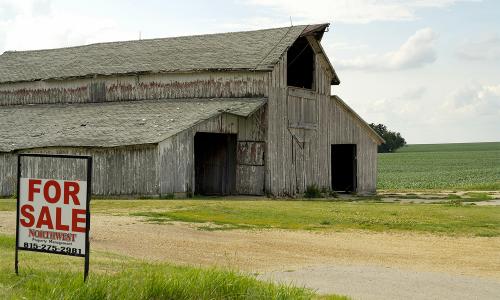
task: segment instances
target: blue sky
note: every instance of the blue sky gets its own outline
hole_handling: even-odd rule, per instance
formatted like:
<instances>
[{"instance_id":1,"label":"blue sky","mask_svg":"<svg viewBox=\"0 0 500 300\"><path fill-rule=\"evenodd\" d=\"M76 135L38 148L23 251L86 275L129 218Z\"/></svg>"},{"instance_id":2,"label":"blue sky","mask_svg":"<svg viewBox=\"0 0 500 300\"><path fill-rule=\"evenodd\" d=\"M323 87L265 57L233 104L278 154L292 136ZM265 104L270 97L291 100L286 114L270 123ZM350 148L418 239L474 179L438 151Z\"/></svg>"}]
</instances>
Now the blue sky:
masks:
<instances>
[{"instance_id":1,"label":"blue sky","mask_svg":"<svg viewBox=\"0 0 500 300\"><path fill-rule=\"evenodd\" d=\"M500 141L500 0L313 0L305 1L287 0L180 1L116 1L0 0L0 51L50 48L86 44L95 42L147 38L258 29L290 25L290 16L294 24L330 22L331 26L322 42L342 82L332 92L339 95L369 122L383 123L402 133L409 143L422 143Z\"/></svg>"}]
</instances>

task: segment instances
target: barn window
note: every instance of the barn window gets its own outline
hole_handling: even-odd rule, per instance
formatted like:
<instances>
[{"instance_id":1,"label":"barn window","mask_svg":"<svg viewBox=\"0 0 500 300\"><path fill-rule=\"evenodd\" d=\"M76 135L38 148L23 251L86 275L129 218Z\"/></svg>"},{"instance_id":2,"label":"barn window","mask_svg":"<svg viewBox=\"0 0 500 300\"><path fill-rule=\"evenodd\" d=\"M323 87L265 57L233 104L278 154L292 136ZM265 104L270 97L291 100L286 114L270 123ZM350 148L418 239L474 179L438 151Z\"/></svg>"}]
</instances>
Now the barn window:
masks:
<instances>
[{"instance_id":1,"label":"barn window","mask_svg":"<svg viewBox=\"0 0 500 300\"><path fill-rule=\"evenodd\" d=\"M315 62L314 52L307 39L304 37L297 39L287 52L287 85L290 86L309 89L313 89L314 75L314 60Z\"/></svg>"}]
</instances>

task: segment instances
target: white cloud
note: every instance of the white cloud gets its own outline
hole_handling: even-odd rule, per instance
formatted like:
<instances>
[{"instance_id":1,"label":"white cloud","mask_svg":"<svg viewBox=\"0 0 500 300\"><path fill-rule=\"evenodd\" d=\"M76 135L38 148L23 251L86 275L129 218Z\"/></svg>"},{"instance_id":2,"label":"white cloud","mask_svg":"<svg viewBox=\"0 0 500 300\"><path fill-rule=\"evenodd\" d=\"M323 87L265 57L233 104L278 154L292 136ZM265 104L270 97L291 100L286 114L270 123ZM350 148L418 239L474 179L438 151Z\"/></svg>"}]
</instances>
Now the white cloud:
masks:
<instances>
[{"instance_id":1,"label":"white cloud","mask_svg":"<svg viewBox=\"0 0 500 300\"><path fill-rule=\"evenodd\" d=\"M447 101L444 104L442 108L451 113L460 114L464 116L476 116L497 115L500 119L500 84L496 85L480 85L476 84L471 86L460 89L449 96Z\"/></svg>"},{"instance_id":2,"label":"white cloud","mask_svg":"<svg viewBox=\"0 0 500 300\"><path fill-rule=\"evenodd\" d=\"M277 19L272 17L268 17L258 16L259 17L254 17L239 19L238 22L225 22L221 24L221 28L228 31L248 30L252 30L265 28L284 27L290 26L290 21L288 20L283 21L282 19Z\"/></svg>"},{"instance_id":3,"label":"white cloud","mask_svg":"<svg viewBox=\"0 0 500 300\"><path fill-rule=\"evenodd\" d=\"M418 87L410 88L406 90L401 94L397 96L380 99L370 102L368 110L374 113L379 113L392 115L393 117L397 117L406 119L410 116L413 116L423 109L420 101L426 93L427 89L422 86Z\"/></svg>"},{"instance_id":4,"label":"white cloud","mask_svg":"<svg viewBox=\"0 0 500 300\"><path fill-rule=\"evenodd\" d=\"M347 42L335 41L325 46L329 49L328 50L334 51L343 50L341 51L346 51L363 50L368 48L370 47L366 44L352 44Z\"/></svg>"},{"instance_id":5,"label":"white cloud","mask_svg":"<svg viewBox=\"0 0 500 300\"><path fill-rule=\"evenodd\" d=\"M420 87L416 87L410 88L398 97L395 99L410 101L419 100L423 98L427 92L427 88L422 86L418 86Z\"/></svg>"},{"instance_id":6,"label":"white cloud","mask_svg":"<svg viewBox=\"0 0 500 300\"><path fill-rule=\"evenodd\" d=\"M475 85L452 94L448 97L442 96L440 90L435 87L423 85L418 85L413 88L403 89L398 93L393 92L392 89L380 91L372 97L367 96L350 103L368 122L383 123L393 130L400 131L409 143L432 143L455 142L498 141L500 137L498 129L500 125L500 84L498 85ZM346 97L346 101L353 100Z\"/></svg>"},{"instance_id":7,"label":"white cloud","mask_svg":"<svg viewBox=\"0 0 500 300\"><path fill-rule=\"evenodd\" d=\"M0 53L6 50L24 50L63 47L85 44L97 42L123 40L136 38L137 34L123 31L120 26L110 19L83 16L66 12L62 14L53 12L51 8L51 2L47 0L13 1L6 0L0 0L0 16L5 15L0 22Z\"/></svg>"},{"instance_id":8,"label":"white cloud","mask_svg":"<svg viewBox=\"0 0 500 300\"><path fill-rule=\"evenodd\" d=\"M340 69L356 69L381 71L398 70L416 68L432 63L436 60L437 56L434 47L434 42L438 36L429 28L425 28L420 30L419 30L406 41L398 50L389 52L381 55L371 55L345 60L337 60L335 65Z\"/></svg>"},{"instance_id":9,"label":"white cloud","mask_svg":"<svg viewBox=\"0 0 500 300\"><path fill-rule=\"evenodd\" d=\"M306 2L297 0L246 0L246 4L270 7L291 16L298 21L303 22L333 21L347 23L369 23L375 21L398 21L413 20L417 18L416 11L422 8L441 8L450 6L458 2L477 2L481 0L409 0L405 1L397 0L311 0Z\"/></svg>"},{"instance_id":10,"label":"white cloud","mask_svg":"<svg viewBox=\"0 0 500 300\"><path fill-rule=\"evenodd\" d=\"M500 60L500 35L494 34L478 40L464 43L461 47L457 52L459 56L466 59L475 60Z\"/></svg>"}]
</instances>

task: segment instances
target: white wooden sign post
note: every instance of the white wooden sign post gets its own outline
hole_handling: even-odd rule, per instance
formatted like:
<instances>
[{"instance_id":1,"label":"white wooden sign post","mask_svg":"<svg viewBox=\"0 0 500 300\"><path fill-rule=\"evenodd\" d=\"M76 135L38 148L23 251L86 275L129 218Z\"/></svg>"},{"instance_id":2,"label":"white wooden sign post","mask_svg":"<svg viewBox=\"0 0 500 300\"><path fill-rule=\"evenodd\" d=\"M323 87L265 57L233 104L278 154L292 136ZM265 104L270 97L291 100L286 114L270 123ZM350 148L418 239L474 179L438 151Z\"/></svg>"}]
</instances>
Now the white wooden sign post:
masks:
<instances>
[{"instance_id":1,"label":"white wooden sign post","mask_svg":"<svg viewBox=\"0 0 500 300\"><path fill-rule=\"evenodd\" d=\"M50 253L81 257L85 257L84 282L88 276L89 266L89 251L90 207L92 163L92 158L88 156L81 156L34 154L19 154L18 160L17 224L16 231L15 271L18 275L18 251L21 250ZM36 178L24 177L22 173L22 157L43 158L53 158L65 160L86 160L86 170L87 180L64 180L57 178Z\"/></svg>"}]
</instances>

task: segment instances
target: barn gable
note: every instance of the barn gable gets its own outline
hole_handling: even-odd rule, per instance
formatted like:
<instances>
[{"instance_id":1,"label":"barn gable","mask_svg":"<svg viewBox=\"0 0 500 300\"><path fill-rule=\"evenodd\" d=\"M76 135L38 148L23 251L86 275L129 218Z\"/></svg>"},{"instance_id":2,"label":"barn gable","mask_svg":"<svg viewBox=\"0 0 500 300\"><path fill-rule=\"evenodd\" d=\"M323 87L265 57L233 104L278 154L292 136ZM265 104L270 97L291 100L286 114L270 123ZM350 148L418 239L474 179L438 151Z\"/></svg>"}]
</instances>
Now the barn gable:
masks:
<instances>
[{"instance_id":1,"label":"barn gable","mask_svg":"<svg viewBox=\"0 0 500 300\"><path fill-rule=\"evenodd\" d=\"M341 108L345 113L345 115L350 116L350 119L358 124L359 128L363 129L373 140L377 145L379 145L385 142L383 138L374 130L370 127L368 123L361 117L344 101L337 95L333 95L331 98L335 105L336 106Z\"/></svg>"}]
</instances>

